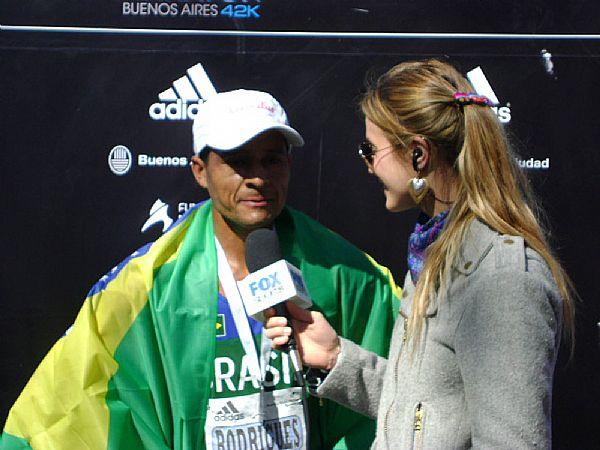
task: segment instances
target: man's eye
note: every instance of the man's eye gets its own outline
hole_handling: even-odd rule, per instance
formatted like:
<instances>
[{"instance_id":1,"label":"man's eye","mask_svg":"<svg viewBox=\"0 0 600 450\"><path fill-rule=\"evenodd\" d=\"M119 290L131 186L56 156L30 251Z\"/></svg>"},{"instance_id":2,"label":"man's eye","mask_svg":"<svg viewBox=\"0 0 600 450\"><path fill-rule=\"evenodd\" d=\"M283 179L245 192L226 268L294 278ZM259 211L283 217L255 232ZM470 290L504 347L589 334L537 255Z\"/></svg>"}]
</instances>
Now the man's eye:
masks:
<instances>
[{"instance_id":1,"label":"man's eye","mask_svg":"<svg viewBox=\"0 0 600 450\"><path fill-rule=\"evenodd\" d=\"M248 164L248 161L244 159L238 158L232 158L227 160L226 159L226 163L231 166L237 166L235 167L243 166Z\"/></svg>"},{"instance_id":2,"label":"man's eye","mask_svg":"<svg viewBox=\"0 0 600 450\"><path fill-rule=\"evenodd\" d=\"M277 165L282 164L285 160L284 156L278 155L274 155L268 157L263 160L265 164L272 165Z\"/></svg>"}]
</instances>

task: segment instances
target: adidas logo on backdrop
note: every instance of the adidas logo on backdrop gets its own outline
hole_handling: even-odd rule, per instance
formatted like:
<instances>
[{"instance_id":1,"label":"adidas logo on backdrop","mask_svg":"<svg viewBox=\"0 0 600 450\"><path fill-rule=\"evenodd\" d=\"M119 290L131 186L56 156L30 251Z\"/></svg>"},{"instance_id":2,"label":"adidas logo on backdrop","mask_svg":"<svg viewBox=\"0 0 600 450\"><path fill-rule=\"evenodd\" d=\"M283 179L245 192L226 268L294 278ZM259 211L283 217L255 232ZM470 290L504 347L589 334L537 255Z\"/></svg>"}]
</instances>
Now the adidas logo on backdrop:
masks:
<instances>
[{"instance_id":1,"label":"adidas logo on backdrop","mask_svg":"<svg viewBox=\"0 0 600 450\"><path fill-rule=\"evenodd\" d=\"M151 105L148 110L149 115L153 120L162 121L168 120L173 121L193 120L197 114L199 105L207 98L217 93L202 65L199 63L187 69L186 75L174 81L172 87L158 94L159 101Z\"/></svg>"},{"instance_id":2,"label":"adidas logo on backdrop","mask_svg":"<svg viewBox=\"0 0 600 450\"><path fill-rule=\"evenodd\" d=\"M475 90L480 95L484 95L490 99L494 105L492 108L501 123L506 124L510 122L512 118L511 114L510 103L506 103L503 107L500 102L480 66L478 66L467 73L467 77ZM517 157L516 160L519 167L524 170L546 170L550 169L550 157L538 159L532 157L526 158ZM547 71L552 69L551 66Z\"/></svg>"},{"instance_id":3,"label":"adidas logo on backdrop","mask_svg":"<svg viewBox=\"0 0 600 450\"><path fill-rule=\"evenodd\" d=\"M477 94L485 96L493 102L494 106L492 108L501 123L505 124L511 122L511 110L509 104L501 107L499 101L484 73L480 66L478 66L467 73L467 77L477 93Z\"/></svg>"}]
</instances>

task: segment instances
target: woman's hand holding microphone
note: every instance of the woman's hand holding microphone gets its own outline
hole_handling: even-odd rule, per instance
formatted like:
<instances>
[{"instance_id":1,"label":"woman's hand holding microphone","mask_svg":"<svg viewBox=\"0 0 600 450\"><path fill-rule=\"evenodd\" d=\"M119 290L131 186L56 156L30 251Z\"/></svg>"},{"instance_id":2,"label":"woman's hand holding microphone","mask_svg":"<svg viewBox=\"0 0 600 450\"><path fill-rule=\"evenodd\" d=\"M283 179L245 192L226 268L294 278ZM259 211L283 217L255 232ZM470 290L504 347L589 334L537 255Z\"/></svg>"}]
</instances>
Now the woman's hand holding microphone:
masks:
<instances>
[{"instance_id":1,"label":"woman's hand holding microphone","mask_svg":"<svg viewBox=\"0 0 600 450\"><path fill-rule=\"evenodd\" d=\"M320 312L305 310L290 302L286 302L286 307L291 318L299 354L305 366L328 371L332 369L336 363L339 354L341 350L339 337L335 331ZM286 344L292 332L285 317L275 316L275 310L271 308L265 312L267 319L265 325L265 334L273 341L273 345L277 348Z\"/></svg>"}]
</instances>

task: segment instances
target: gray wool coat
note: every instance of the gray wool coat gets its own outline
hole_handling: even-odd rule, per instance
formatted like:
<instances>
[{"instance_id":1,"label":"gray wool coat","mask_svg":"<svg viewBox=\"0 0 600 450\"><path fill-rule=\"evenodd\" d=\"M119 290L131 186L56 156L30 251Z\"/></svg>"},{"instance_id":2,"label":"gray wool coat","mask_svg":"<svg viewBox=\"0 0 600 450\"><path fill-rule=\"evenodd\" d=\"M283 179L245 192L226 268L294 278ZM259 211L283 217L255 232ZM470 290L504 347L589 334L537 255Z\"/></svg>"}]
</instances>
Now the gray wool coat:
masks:
<instances>
[{"instance_id":1,"label":"gray wool coat","mask_svg":"<svg viewBox=\"0 0 600 450\"><path fill-rule=\"evenodd\" d=\"M405 280L400 313L394 329L388 359L382 358L345 339L341 340L341 351L337 363L317 390L318 395L338 402L377 420L377 431L373 449L543 449L551 447L551 401L553 374L559 344L562 319L562 301L549 269L541 256L525 245L522 237L500 235L476 219L467 232L460 257L454 265L454 273L446 299L433 301L427 311L423 343L411 361L409 348L404 349L405 318L409 316L414 286L408 273Z\"/></svg>"}]
</instances>

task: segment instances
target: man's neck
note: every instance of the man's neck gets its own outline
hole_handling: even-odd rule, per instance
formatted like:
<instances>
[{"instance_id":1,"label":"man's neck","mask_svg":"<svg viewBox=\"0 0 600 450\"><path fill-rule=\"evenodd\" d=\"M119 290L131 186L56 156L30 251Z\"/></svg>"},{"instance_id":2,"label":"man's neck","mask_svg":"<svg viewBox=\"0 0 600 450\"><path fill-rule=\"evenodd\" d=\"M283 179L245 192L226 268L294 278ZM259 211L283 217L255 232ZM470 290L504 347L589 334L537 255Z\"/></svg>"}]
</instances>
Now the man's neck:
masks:
<instances>
[{"instance_id":1,"label":"man's neck","mask_svg":"<svg viewBox=\"0 0 600 450\"><path fill-rule=\"evenodd\" d=\"M251 230L247 230L241 227L236 227L232 224L224 219L223 216L213 209L213 216L214 232L216 237L219 241L223 249L230 267L233 273L234 277L237 281L241 280L249 274L245 260L245 239Z\"/></svg>"}]
</instances>

